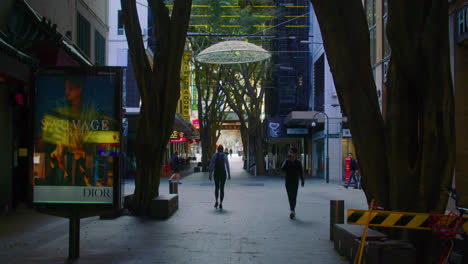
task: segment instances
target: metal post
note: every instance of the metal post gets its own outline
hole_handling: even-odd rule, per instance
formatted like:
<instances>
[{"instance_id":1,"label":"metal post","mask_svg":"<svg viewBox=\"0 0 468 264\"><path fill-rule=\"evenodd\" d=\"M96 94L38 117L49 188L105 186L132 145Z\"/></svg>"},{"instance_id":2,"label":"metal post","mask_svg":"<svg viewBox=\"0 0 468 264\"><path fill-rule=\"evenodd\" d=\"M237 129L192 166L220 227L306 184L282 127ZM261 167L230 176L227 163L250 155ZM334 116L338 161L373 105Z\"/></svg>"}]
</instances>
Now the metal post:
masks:
<instances>
[{"instance_id":1,"label":"metal post","mask_svg":"<svg viewBox=\"0 0 468 264\"><path fill-rule=\"evenodd\" d=\"M334 224L344 224L344 200L330 200L330 240L334 240L334 234L333 230L334 228Z\"/></svg>"},{"instance_id":2,"label":"metal post","mask_svg":"<svg viewBox=\"0 0 468 264\"><path fill-rule=\"evenodd\" d=\"M69 259L75 259L79 258L79 253L80 231L80 223L79 210L77 207L73 207L72 210L72 214L70 218L69 227Z\"/></svg>"},{"instance_id":3,"label":"metal post","mask_svg":"<svg viewBox=\"0 0 468 264\"><path fill-rule=\"evenodd\" d=\"M326 146L327 150L326 163L326 183L329 183L329 141L328 137L329 133L329 120L328 115L327 115L324 113L326 117L327 122L326 124L327 128L325 138L326 136Z\"/></svg>"},{"instance_id":4,"label":"metal post","mask_svg":"<svg viewBox=\"0 0 468 264\"><path fill-rule=\"evenodd\" d=\"M326 173L325 177L326 179L326 183L329 183L329 146L328 142L329 126L329 120L328 115L324 112L316 112L313 117L312 119L315 121L315 116L318 114L322 114L325 116L326 120L326 127L327 127L325 136L326 142Z\"/></svg>"}]
</instances>

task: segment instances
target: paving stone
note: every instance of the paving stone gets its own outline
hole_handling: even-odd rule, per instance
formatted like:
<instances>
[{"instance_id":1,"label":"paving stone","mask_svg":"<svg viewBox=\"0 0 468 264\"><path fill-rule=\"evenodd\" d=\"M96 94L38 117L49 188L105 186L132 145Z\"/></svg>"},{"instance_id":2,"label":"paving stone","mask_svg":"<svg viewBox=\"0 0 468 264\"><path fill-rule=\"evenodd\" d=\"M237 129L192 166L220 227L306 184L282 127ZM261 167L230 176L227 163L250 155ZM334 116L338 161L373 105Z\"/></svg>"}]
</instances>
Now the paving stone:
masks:
<instances>
[{"instance_id":1,"label":"paving stone","mask_svg":"<svg viewBox=\"0 0 468 264\"><path fill-rule=\"evenodd\" d=\"M292 264L301 263L346 263L334 249L333 244L329 239L329 200L345 200L345 208L362 209L366 208L365 196L361 190L345 189L337 183L326 184L323 180L306 179L305 187L299 189L295 220L289 219L289 208L283 176L252 176L242 170L242 160L238 157L230 158L232 180L226 182L224 210L214 209L214 185L209 181L207 172L191 173L181 179L183 184L178 186L179 209L167 220L158 220L128 216L124 216L111 220L101 220L94 218L83 220L81 226L80 259L73 263L235 263L263 263L267 264L284 263ZM30 231L26 233L9 236L12 242L19 238L28 243L20 248L10 249L0 248L0 263L64 263L68 254L68 227L61 218L53 218L63 221L52 228L42 228L38 232ZM168 181L161 180L160 190L164 196L169 193ZM129 181L124 189L126 194L132 194L134 187ZM0 243L3 238L0 230Z\"/></svg>"}]
</instances>

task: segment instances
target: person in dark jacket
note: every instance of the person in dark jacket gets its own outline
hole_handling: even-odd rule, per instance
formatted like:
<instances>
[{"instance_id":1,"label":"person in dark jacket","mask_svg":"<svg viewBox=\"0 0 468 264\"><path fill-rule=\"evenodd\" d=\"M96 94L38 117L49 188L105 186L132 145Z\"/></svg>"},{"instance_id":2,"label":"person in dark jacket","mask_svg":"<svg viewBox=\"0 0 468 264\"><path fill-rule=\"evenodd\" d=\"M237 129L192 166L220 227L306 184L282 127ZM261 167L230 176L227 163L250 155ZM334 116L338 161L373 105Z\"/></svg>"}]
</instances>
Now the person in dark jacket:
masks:
<instances>
[{"instance_id":1,"label":"person in dark jacket","mask_svg":"<svg viewBox=\"0 0 468 264\"><path fill-rule=\"evenodd\" d=\"M214 172L215 190L215 197L216 201L214 207L217 208L218 206L218 197L220 198L219 203L219 209L222 209L224 207L222 205L224 197L224 187L226 180L226 175L229 180L231 179L230 172L229 164L227 156L223 151L224 149L222 145L218 145L218 152L214 154L211 160L209 168L209 180L211 181Z\"/></svg>"},{"instance_id":2,"label":"person in dark jacket","mask_svg":"<svg viewBox=\"0 0 468 264\"><path fill-rule=\"evenodd\" d=\"M297 153L297 149L295 147L291 147L289 151L287 159L283 163L281 168L286 171L285 184L289 202L290 206L290 218L293 219L295 218L295 211L296 201L299 183L299 177L301 180L301 184L304 188L304 180L302 166L301 162L296 158Z\"/></svg>"},{"instance_id":3,"label":"person in dark jacket","mask_svg":"<svg viewBox=\"0 0 468 264\"><path fill-rule=\"evenodd\" d=\"M181 185L180 178L180 160L178 156L178 152L176 151L172 156L171 166L172 168L173 173L171 177L170 176L169 181L170 183L175 176L179 185L180 183Z\"/></svg>"},{"instance_id":4,"label":"person in dark jacket","mask_svg":"<svg viewBox=\"0 0 468 264\"><path fill-rule=\"evenodd\" d=\"M353 188L357 189L358 187L357 175L359 171L359 167L356 159L353 158L352 153L348 153L348 157L351 159L350 162L350 175L348 180L345 185L345 188L348 188L351 181L354 180L355 187Z\"/></svg>"}]
</instances>

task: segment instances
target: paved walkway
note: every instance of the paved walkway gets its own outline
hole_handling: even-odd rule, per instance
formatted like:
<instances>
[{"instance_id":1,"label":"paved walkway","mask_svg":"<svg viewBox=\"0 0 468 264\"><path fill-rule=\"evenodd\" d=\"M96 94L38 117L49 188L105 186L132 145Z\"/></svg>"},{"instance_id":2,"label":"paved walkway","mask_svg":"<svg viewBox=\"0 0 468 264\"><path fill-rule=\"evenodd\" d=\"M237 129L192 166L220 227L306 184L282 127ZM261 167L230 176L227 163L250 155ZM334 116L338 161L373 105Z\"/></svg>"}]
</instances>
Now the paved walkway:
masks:
<instances>
[{"instance_id":1,"label":"paved walkway","mask_svg":"<svg viewBox=\"0 0 468 264\"><path fill-rule=\"evenodd\" d=\"M129 216L125 216L112 220L100 220L96 217L81 220L81 258L73 263L247 263L346 263L335 251L329 237L329 200L343 199L347 208L366 208L364 196L361 190L346 189L336 184L326 184L321 180L306 180L305 187L299 189L296 220L289 220L289 208L283 179L279 177L253 177L242 171L242 160L234 156L231 160L232 180L227 182L224 210L214 210L214 184L208 181L208 173L194 173L182 179L183 184L179 186L179 209L169 220L159 221ZM67 220L33 213L41 222L23 233L17 230L14 223L10 223L11 232L0 232L0 263L64 263L68 254L68 229ZM168 181L162 181L160 189L160 193L168 193ZM0 216L0 228L8 221ZM125 192L131 192L133 185L128 185Z\"/></svg>"}]
</instances>

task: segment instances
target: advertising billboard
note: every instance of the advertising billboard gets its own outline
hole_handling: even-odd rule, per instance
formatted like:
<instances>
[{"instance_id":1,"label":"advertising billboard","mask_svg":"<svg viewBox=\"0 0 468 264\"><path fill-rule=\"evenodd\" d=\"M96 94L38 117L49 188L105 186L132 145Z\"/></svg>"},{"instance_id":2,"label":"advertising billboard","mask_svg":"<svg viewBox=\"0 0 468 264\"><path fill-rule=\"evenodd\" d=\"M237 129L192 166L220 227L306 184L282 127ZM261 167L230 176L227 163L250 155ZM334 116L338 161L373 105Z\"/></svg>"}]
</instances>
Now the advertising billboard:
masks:
<instances>
[{"instance_id":1,"label":"advertising billboard","mask_svg":"<svg viewBox=\"0 0 468 264\"><path fill-rule=\"evenodd\" d=\"M120 93L121 83L121 69L112 67L78 68L67 67L41 70L37 75L36 83L34 126L33 191L33 203L74 204L107 204L112 205L119 195L119 178L118 174L120 147L121 107Z\"/></svg>"}]
</instances>

